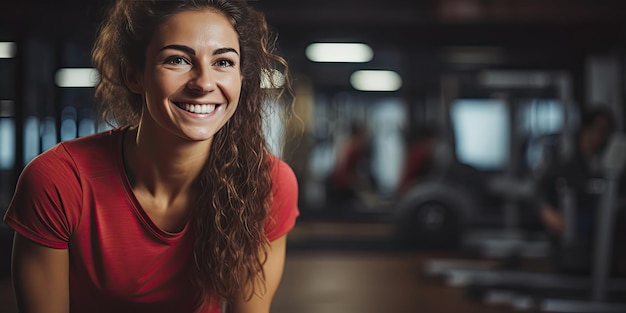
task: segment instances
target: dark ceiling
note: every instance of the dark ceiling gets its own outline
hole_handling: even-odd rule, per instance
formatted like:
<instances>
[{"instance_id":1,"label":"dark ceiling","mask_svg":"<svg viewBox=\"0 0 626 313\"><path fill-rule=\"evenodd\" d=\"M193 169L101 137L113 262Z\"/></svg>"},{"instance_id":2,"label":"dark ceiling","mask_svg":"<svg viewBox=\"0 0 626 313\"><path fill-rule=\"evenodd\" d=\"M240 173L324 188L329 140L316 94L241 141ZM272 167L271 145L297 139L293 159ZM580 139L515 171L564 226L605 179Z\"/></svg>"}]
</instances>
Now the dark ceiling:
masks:
<instances>
[{"instance_id":1,"label":"dark ceiling","mask_svg":"<svg viewBox=\"0 0 626 313\"><path fill-rule=\"evenodd\" d=\"M251 2L265 12L268 20L278 31L282 50L295 67L313 78L317 85L342 86L348 80L348 76L355 68L388 68L401 72L404 77L410 77L414 85L427 85L433 81L437 81L442 71L460 69L472 69L472 65L446 64L442 57L446 51L458 51L464 50L480 51L485 48L498 53L497 58L486 64L474 64L473 67L490 67L556 69L578 69L587 55L622 50L626 44L626 1L620 0L432 0L418 1L396 0L372 1L344 0L300 1L259 0ZM307 61L304 57L304 49L311 41L360 41L372 45L376 55L370 63L357 65L351 64L338 65L318 64Z\"/></svg>"},{"instance_id":2,"label":"dark ceiling","mask_svg":"<svg viewBox=\"0 0 626 313\"><path fill-rule=\"evenodd\" d=\"M316 85L342 88L347 83L347 75L356 68L383 68L394 69L411 78L413 84L426 84L443 71L452 67L442 59L443 53L457 49L481 49L486 47L498 53L497 63L477 65L485 67L532 68L570 68L580 66L582 60L589 54L624 50L626 43L626 1L622 0L384 0L377 1L339 0L304 1L300 0L257 0L248 2L264 12L268 21L279 34L279 52L287 58L295 72L310 77ZM87 44L91 42L103 5L109 0L63 0L49 1L39 0L17 1L2 0L0 7L0 37L28 36L34 34L56 38L77 38ZM350 41L365 42L371 45L375 53L374 60L365 64L318 64L305 60L304 49L308 44L317 41Z\"/></svg>"}]
</instances>

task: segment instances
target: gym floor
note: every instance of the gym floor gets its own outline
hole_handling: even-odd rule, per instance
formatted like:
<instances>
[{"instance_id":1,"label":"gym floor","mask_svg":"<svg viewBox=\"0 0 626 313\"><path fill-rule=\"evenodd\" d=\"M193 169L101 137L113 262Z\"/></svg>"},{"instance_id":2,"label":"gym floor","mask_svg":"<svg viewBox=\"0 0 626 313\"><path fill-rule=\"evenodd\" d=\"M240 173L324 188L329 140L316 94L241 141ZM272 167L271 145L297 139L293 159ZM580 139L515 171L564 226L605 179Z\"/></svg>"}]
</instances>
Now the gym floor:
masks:
<instances>
[{"instance_id":1,"label":"gym floor","mask_svg":"<svg viewBox=\"0 0 626 313\"><path fill-rule=\"evenodd\" d=\"M484 305L465 296L463 289L453 288L421 277L418 269L427 256L419 254L359 253L304 252L290 254L286 266L283 281L274 301L272 313L348 313L405 313L428 312L435 313L482 312L513 312L507 308Z\"/></svg>"},{"instance_id":2,"label":"gym floor","mask_svg":"<svg viewBox=\"0 0 626 313\"><path fill-rule=\"evenodd\" d=\"M437 313L479 312L483 313L498 312L513 312L509 307L489 305L468 298L462 288L451 287L436 279L422 276L422 269L425 263L434 258L452 258L459 257L458 253L446 253L406 251L395 248L387 239L392 229L389 225L381 223L372 224L354 223L310 222L303 221L298 224L290 236L284 275L273 304L272 313L414 313L418 312ZM0 313L16 313L9 280L5 275L0 282Z\"/></svg>"}]
</instances>

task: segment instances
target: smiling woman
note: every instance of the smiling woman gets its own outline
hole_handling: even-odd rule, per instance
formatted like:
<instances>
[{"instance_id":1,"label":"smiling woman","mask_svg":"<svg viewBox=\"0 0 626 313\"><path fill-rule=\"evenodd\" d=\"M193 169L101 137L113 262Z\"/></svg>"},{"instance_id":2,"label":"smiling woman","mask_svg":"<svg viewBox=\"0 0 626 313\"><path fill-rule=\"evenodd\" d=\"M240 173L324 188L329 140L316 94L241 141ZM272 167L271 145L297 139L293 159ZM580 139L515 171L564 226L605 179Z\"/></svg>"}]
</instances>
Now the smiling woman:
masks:
<instances>
[{"instance_id":1,"label":"smiling woman","mask_svg":"<svg viewBox=\"0 0 626 313\"><path fill-rule=\"evenodd\" d=\"M262 129L262 106L269 98L283 93L261 88L261 80L275 79L267 74L275 63L286 65L283 59L273 53L272 41L263 16L247 6L245 1L210 0L150 1L119 0L112 7L99 32L93 51L93 62L101 76L96 91L104 118L115 127L109 131L61 143L33 160L22 173L4 221L16 231L13 258L14 285L20 312L220 312L227 306L229 312L268 312L282 274L285 255L286 235L293 227L297 216L297 183L290 167L268 152ZM280 86L290 94L291 89L287 75L269 85Z\"/></svg>"},{"instance_id":2,"label":"smiling woman","mask_svg":"<svg viewBox=\"0 0 626 313\"><path fill-rule=\"evenodd\" d=\"M196 148L207 151L214 135L233 115L238 105L242 84L238 35L225 16L210 10L181 12L169 18L156 29L154 38L147 48L144 72L133 70L126 71L126 79L132 92L145 95L146 107L138 127L139 131L150 128L149 132L164 141L169 136L175 141L204 141L204 144L197 144Z\"/></svg>"}]
</instances>

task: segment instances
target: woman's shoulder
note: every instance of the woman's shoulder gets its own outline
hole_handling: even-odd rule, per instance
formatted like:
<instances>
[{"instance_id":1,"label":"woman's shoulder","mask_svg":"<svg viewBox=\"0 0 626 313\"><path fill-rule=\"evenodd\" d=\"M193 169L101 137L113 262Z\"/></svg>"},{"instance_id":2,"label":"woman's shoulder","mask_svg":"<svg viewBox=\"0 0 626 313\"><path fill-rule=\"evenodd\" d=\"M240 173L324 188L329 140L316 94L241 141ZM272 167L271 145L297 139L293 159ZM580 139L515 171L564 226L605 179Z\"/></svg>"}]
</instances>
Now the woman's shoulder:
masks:
<instances>
[{"instance_id":1,"label":"woman's shoulder","mask_svg":"<svg viewBox=\"0 0 626 313\"><path fill-rule=\"evenodd\" d=\"M61 142L40 154L28 163L24 169L22 175L30 175L41 179L47 177L53 180L62 176L67 178L68 175L79 176L79 172L84 172L85 168L94 167L102 168L106 163L108 165L113 164L114 160L113 154L116 150L116 146L119 146L118 150L121 150L121 129L114 129L104 132L85 136L74 139ZM119 139L120 145L115 144Z\"/></svg>"},{"instance_id":2,"label":"woman's shoulder","mask_svg":"<svg viewBox=\"0 0 626 313\"><path fill-rule=\"evenodd\" d=\"M294 172L290 166L283 160L275 155L271 154L269 155L271 166L272 179L275 183L278 182L289 184L293 184L297 183L296 178Z\"/></svg>"},{"instance_id":3,"label":"woman's shoulder","mask_svg":"<svg viewBox=\"0 0 626 313\"><path fill-rule=\"evenodd\" d=\"M71 159L75 162L77 167L81 168L84 171L102 171L117 166L118 160L121 160L122 152L122 139L125 128L115 128L110 130L94 134L81 137L60 143L63 148Z\"/></svg>"},{"instance_id":4,"label":"woman's shoulder","mask_svg":"<svg viewBox=\"0 0 626 313\"><path fill-rule=\"evenodd\" d=\"M111 149L121 148L122 138L124 132L126 128L124 127L120 127L101 132L80 137L59 143L62 146L71 154L89 153L92 151L98 152L105 151L114 151Z\"/></svg>"},{"instance_id":5,"label":"woman's shoulder","mask_svg":"<svg viewBox=\"0 0 626 313\"><path fill-rule=\"evenodd\" d=\"M270 158L272 166L272 203L269 218L266 225L266 236L270 242L282 236L294 227L297 216L299 216L298 203L298 186L295 174L289 165L277 156L271 155Z\"/></svg>"}]
</instances>

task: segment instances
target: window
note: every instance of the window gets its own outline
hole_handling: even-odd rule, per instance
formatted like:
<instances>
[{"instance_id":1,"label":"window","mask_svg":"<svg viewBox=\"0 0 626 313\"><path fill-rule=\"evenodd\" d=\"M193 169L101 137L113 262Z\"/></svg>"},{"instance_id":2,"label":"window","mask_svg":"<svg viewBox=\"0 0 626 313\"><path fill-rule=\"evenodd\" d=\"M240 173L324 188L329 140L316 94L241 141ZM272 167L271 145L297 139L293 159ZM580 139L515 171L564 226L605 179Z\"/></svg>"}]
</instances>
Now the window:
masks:
<instances>
[{"instance_id":1,"label":"window","mask_svg":"<svg viewBox=\"0 0 626 313\"><path fill-rule=\"evenodd\" d=\"M500 170L508 165L510 140L510 123L508 107L504 101L495 99L458 99L451 105L451 118L455 141L455 153L459 162L470 165L482 170Z\"/></svg>"}]
</instances>

